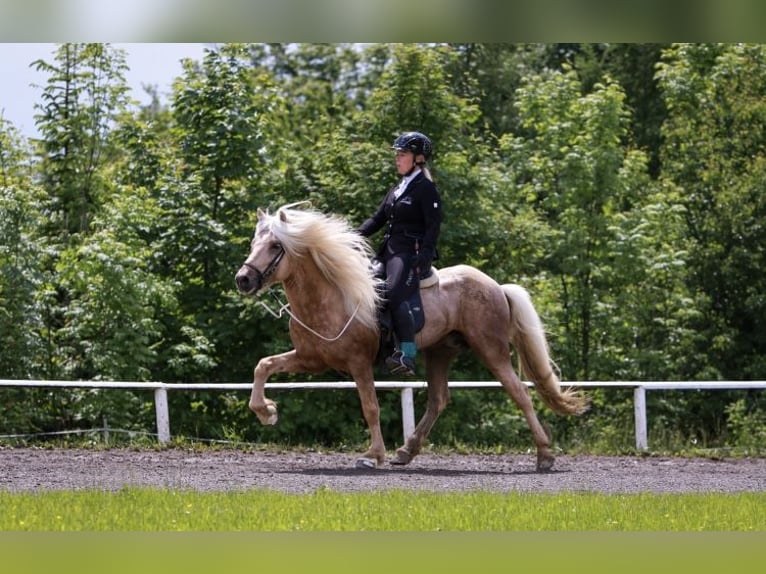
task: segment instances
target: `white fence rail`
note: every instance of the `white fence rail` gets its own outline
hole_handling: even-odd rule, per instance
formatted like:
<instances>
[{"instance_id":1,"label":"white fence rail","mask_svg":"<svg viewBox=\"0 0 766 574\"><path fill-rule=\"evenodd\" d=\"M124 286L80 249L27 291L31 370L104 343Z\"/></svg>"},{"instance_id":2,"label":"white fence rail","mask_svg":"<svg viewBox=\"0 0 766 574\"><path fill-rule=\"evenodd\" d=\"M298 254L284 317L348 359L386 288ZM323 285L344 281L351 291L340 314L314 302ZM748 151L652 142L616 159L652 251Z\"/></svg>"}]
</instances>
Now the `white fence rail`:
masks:
<instances>
[{"instance_id":1,"label":"white fence rail","mask_svg":"<svg viewBox=\"0 0 766 574\"><path fill-rule=\"evenodd\" d=\"M0 387L25 388L87 388L141 390L154 390L157 435L160 443L168 443L171 437L167 395L168 391L211 390L229 391L234 390L249 391L253 385L249 383L235 383L181 384L154 382L87 381L37 381L0 379ZM766 389L766 381L571 381L561 383L562 387L570 386L581 388L632 388L634 393L635 444L638 450L648 450L646 390L741 390ZM427 388L425 381L376 381L376 389L400 390L404 440L412 433L415 427L414 402L414 390ZM266 389L283 390L318 390L355 389L355 383L351 381L335 382L275 382L266 384ZM450 389L485 388L502 388L498 381L453 381L449 383Z\"/></svg>"}]
</instances>

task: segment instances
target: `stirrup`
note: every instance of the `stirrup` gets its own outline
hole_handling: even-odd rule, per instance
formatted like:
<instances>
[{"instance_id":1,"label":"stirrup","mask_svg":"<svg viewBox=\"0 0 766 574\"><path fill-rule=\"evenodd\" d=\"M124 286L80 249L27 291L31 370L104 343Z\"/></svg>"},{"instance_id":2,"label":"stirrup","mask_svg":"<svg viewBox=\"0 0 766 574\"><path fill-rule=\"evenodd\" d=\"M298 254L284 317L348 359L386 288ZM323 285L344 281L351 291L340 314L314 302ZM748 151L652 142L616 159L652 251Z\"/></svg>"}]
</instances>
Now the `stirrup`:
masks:
<instances>
[{"instance_id":1,"label":"stirrup","mask_svg":"<svg viewBox=\"0 0 766 574\"><path fill-rule=\"evenodd\" d=\"M403 375L411 377L416 377L415 366L413 359L404 355L401 350L396 350L392 355L386 358L385 364L388 369L390 374L397 375Z\"/></svg>"}]
</instances>

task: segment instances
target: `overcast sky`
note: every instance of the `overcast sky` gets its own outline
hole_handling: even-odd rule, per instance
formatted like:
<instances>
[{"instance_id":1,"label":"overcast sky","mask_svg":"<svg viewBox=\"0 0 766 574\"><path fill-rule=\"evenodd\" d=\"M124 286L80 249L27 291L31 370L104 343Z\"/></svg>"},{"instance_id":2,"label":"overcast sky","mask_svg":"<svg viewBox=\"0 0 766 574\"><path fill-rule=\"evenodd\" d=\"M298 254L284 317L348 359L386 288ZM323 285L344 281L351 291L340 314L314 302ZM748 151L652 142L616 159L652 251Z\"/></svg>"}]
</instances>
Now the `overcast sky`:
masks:
<instances>
[{"instance_id":1,"label":"overcast sky","mask_svg":"<svg viewBox=\"0 0 766 574\"><path fill-rule=\"evenodd\" d=\"M57 44L47 43L0 43L0 76L2 80L2 87L0 91L0 115L7 120L28 137L37 135L33 118L35 103L41 103L41 88L32 87L32 84L45 85L48 75L36 72L29 64L40 58L53 64ZM126 73L126 79L132 90L132 97L143 102L147 101L142 85L156 85L160 94L166 102L173 79L180 75L182 70L180 61L184 58L202 60L205 43L167 43L161 44L139 43L114 43L113 46L126 50L129 69Z\"/></svg>"}]
</instances>

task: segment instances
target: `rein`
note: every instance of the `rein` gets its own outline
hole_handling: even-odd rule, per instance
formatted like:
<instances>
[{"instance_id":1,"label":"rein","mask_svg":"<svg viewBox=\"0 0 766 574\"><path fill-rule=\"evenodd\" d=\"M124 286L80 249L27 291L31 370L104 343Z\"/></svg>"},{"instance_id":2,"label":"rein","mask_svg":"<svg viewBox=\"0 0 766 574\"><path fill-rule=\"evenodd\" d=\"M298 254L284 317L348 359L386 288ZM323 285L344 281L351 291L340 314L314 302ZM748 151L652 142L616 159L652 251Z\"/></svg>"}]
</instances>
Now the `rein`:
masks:
<instances>
[{"instance_id":1,"label":"rein","mask_svg":"<svg viewBox=\"0 0 766 574\"><path fill-rule=\"evenodd\" d=\"M359 309L361 302L357 304L355 310L339 333L335 337L331 338L326 337L316 331L307 325L295 316L293 312L289 310L289 303L281 303L273 290L269 290L271 294L280 306L277 312L273 310L266 303L262 301L257 302L273 316L278 319L282 317L285 312L302 327L314 335L326 342L333 342L338 340L346 332Z\"/></svg>"}]
</instances>

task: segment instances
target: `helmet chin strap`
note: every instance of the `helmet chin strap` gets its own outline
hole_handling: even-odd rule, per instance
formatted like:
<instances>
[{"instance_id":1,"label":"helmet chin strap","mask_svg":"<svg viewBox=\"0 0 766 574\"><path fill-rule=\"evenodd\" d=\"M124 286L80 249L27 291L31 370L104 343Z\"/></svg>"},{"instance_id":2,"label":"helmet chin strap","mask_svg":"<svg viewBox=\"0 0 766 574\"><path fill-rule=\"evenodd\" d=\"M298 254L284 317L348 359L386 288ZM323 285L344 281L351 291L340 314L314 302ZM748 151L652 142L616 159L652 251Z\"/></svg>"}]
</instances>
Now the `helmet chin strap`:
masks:
<instances>
[{"instance_id":1,"label":"helmet chin strap","mask_svg":"<svg viewBox=\"0 0 766 574\"><path fill-rule=\"evenodd\" d=\"M417 162L413 156L413 162L412 166L404 176L405 177L407 177L411 175L415 169L416 169L422 166L423 164Z\"/></svg>"}]
</instances>

